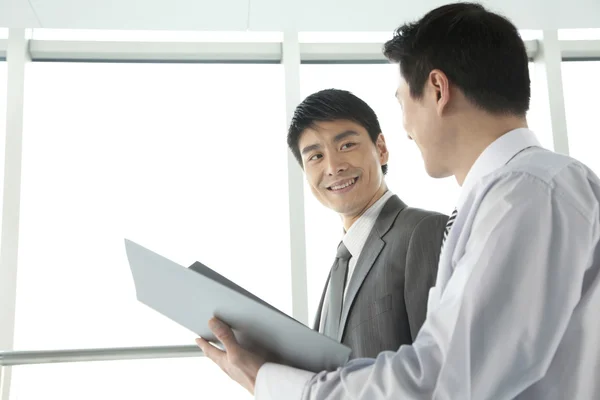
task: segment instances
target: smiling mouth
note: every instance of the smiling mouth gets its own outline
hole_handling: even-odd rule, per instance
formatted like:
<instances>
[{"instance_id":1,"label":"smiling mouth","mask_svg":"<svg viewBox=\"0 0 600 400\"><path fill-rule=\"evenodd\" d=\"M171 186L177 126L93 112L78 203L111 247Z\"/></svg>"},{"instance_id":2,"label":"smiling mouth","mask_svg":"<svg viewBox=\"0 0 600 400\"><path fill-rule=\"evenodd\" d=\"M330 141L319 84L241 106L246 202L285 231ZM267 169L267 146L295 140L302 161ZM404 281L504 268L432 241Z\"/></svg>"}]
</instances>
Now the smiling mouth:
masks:
<instances>
[{"instance_id":1,"label":"smiling mouth","mask_svg":"<svg viewBox=\"0 0 600 400\"><path fill-rule=\"evenodd\" d=\"M334 192L343 190L353 185L357 182L358 178L359 177L355 177L328 187L327 189Z\"/></svg>"}]
</instances>

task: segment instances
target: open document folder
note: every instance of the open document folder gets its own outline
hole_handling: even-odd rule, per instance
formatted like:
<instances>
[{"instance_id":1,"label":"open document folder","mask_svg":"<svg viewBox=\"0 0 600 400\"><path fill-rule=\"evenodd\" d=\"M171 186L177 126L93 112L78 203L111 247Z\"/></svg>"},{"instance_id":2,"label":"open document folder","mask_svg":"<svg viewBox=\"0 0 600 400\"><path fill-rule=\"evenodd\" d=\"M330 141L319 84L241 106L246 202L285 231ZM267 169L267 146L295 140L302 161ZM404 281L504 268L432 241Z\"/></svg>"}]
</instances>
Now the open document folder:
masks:
<instances>
[{"instance_id":1,"label":"open document folder","mask_svg":"<svg viewBox=\"0 0 600 400\"><path fill-rule=\"evenodd\" d=\"M344 364L349 358L351 349L311 329L280 311L197 261L188 269L131 241L125 240L126 251L133 277L138 300L205 339L216 343L216 339L207 326L209 319L215 316L232 327L237 339L244 347L251 349L257 347L269 352L269 360L314 372L325 370L332 370Z\"/></svg>"}]
</instances>

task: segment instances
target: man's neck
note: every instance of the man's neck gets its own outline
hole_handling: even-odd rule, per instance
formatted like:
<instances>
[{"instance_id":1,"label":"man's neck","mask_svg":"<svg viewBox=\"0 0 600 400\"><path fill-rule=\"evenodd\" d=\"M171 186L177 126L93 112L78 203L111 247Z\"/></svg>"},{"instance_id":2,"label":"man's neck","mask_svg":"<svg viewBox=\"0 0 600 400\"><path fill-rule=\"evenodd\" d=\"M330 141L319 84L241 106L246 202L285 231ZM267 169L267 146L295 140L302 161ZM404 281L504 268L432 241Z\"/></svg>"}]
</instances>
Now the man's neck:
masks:
<instances>
[{"instance_id":1,"label":"man's neck","mask_svg":"<svg viewBox=\"0 0 600 400\"><path fill-rule=\"evenodd\" d=\"M528 127L525 118L513 116L500 117L484 119L475 124L471 123L469 127L465 128L461 132L460 138L457 142L455 154L454 158L456 162L452 172L459 185L462 186L467 175L478 158L492 143L505 134L515 129Z\"/></svg>"},{"instance_id":2,"label":"man's neck","mask_svg":"<svg viewBox=\"0 0 600 400\"><path fill-rule=\"evenodd\" d=\"M351 215L341 215L344 228L344 231L347 232L356 221L371 207L385 194L387 190L388 190L384 180L381 185L375 194L367 204L359 213Z\"/></svg>"}]
</instances>

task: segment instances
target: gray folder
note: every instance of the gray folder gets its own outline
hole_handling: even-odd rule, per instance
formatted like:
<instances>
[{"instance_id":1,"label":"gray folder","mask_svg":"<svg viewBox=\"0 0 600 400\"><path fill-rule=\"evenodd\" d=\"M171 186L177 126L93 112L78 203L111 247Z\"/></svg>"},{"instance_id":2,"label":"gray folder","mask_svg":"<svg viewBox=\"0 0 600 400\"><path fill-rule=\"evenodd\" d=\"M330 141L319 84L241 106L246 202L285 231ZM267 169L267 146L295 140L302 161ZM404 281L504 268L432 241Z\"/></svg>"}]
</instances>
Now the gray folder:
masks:
<instances>
[{"instance_id":1,"label":"gray folder","mask_svg":"<svg viewBox=\"0 0 600 400\"><path fill-rule=\"evenodd\" d=\"M208 320L214 316L231 326L238 341L245 347L251 349L260 349L268 354L268 360L311 371L334 370L348 361L351 349L311 329L252 294L199 262L194 263L190 268L186 268L135 243L126 239L125 245L138 300L196 334L214 343L219 344L208 327Z\"/></svg>"}]
</instances>

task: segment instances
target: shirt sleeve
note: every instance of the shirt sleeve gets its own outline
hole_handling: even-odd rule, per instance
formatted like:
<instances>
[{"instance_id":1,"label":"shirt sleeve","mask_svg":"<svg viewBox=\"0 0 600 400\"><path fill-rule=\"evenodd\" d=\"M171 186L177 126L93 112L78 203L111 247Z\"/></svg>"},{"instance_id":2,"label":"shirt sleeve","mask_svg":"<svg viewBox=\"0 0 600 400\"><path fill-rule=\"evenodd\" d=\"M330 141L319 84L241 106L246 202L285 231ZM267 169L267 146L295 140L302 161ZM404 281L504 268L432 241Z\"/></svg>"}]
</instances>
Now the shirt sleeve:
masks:
<instances>
[{"instance_id":1,"label":"shirt sleeve","mask_svg":"<svg viewBox=\"0 0 600 400\"><path fill-rule=\"evenodd\" d=\"M293 368L283 365L270 363L266 363L259 370L255 384L255 398L261 400L296 399L300 399L306 385L312 378L315 374L311 372Z\"/></svg>"},{"instance_id":2,"label":"shirt sleeve","mask_svg":"<svg viewBox=\"0 0 600 400\"><path fill-rule=\"evenodd\" d=\"M302 380L294 380L295 387L285 399L420 399L443 398L455 399L514 398L543 377L560 343L573 311L580 297L583 278L597 235L597 225L590 222L577 206L548 184L526 174L511 174L496 181L479 205L469 232L464 254L457 256L453 273L435 309L431 310L413 345L403 346L396 352L383 352L375 359L354 360L335 372L315 374L301 390ZM288 384L269 379L272 393L285 393L277 390Z\"/></svg>"}]
</instances>

